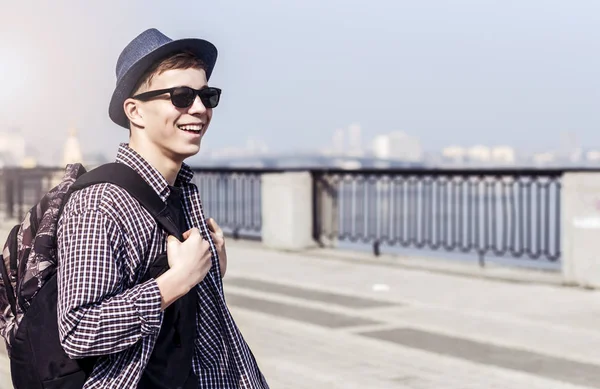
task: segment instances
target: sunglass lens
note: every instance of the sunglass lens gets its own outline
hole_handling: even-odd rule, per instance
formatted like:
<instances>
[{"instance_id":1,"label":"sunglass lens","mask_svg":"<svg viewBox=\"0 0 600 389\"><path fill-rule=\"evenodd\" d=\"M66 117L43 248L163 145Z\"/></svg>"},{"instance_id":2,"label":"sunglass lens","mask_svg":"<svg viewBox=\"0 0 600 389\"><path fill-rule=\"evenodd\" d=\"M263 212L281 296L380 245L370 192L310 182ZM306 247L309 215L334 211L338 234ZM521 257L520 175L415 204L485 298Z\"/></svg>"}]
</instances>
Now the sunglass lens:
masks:
<instances>
[{"instance_id":1,"label":"sunglass lens","mask_svg":"<svg viewBox=\"0 0 600 389\"><path fill-rule=\"evenodd\" d=\"M186 108L191 106L196 96L195 92L192 88L182 87L176 89L172 92L171 99L173 105L179 108Z\"/></svg>"},{"instance_id":2,"label":"sunglass lens","mask_svg":"<svg viewBox=\"0 0 600 389\"><path fill-rule=\"evenodd\" d=\"M202 101L206 108L214 108L218 105L220 98L220 90L216 88L206 88L201 90L200 95Z\"/></svg>"}]
</instances>

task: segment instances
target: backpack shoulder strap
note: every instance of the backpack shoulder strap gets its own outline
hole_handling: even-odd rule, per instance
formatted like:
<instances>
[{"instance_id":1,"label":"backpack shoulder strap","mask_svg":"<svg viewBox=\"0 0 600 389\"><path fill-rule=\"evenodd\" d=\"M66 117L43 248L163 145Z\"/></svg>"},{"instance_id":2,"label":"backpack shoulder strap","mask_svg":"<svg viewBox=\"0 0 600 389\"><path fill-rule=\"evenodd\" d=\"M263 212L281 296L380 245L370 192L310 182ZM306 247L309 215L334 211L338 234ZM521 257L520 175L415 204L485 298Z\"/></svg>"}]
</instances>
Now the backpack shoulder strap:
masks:
<instances>
[{"instance_id":1,"label":"backpack shoulder strap","mask_svg":"<svg viewBox=\"0 0 600 389\"><path fill-rule=\"evenodd\" d=\"M79 190L96 184L105 183L110 183L118 186L125 190L143 206L154 218L160 226L170 234L183 241L182 233L177 227L172 218L166 205L152 187L132 168L124 164L115 162L102 165L84 174L75 181L71 187L71 192Z\"/></svg>"}]
</instances>

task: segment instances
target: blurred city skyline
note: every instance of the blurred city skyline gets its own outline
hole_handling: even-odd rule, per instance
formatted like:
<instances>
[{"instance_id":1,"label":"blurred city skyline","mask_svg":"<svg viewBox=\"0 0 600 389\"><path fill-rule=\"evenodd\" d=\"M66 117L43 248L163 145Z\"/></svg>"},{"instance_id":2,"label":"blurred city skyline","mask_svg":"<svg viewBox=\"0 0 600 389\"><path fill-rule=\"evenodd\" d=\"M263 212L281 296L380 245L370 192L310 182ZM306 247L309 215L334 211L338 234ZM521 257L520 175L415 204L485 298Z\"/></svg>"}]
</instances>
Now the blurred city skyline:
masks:
<instances>
[{"instance_id":1,"label":"blurred city skyline","mask_svg":"<svg viewBox=\"0 0 600 389\"><path fill-rule=\"evenodd\" d=\"M470 167L600 167L600 150L579 144L575 138L564 138L563 147L557 150L547 150L543 152L529 152L507 145L489 145L479 144L463 145L452 144L435 151L425 151L419 138L402 131L395 131L377 135L370 139L365 139L360 124L354 123L344 128L339 128L333 131L329 142L325 141L316 148L286 152L271 150L264 140L248 137L243 145L209 149L186 161L193 166L266 167L339 167L349 169L403 167L419 168ZM72 163L82 163L90 168L114 160L112 153L86 151L81 145L78 129L71 127L60 150L53 153L49 160L45 160L41 157L42 153L16 131L0 132L0 166L17 166L30 168L42 165L60 167Z\"/></svg>"},{"instance_id":2,"label":"blurred city skyline","mask_svg":"<svg viewBox=\"0 0 600 389\"><path fill-rule=\"evenodd\" d=\"M591 150L600 149L600 119L597 107L600 102L600 54L597 49L600 36L600 3L590 0L570 2L552 0L494 1L408 1L378 0L370 2L327 0L234 2L121 2L111 1L91 4L65 0L55 2L17 3L1 0L3 17L0 65L4 88L0 95L0 132L18 131L46 164L60 156L70 128L77 128L83 154L113 157L118 143L127 140L127 132L109 121L106 108L115 82L114 66L121 49L145 28L155 27L174 38L197 36L213 41L221 52L211 83L224 89L222 104L217 108L199 158L212 152L252 147L282 154L311 150L322 151L340 129L359 124L364 150L372 148L371 140L383 145L383 135L402 132L418 143L424 153L441 153L448 147L500 146L531 154L577 150L582 145Z\"/></svg>"}]
</instances>

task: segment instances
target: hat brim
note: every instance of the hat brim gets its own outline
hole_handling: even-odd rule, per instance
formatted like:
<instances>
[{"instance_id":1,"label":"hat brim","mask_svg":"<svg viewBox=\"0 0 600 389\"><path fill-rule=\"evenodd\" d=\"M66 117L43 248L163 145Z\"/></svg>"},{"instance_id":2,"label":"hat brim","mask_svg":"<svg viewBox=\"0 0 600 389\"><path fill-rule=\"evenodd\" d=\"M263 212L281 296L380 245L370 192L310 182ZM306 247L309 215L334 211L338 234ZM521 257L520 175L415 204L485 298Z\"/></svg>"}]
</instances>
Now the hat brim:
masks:
<instances>
[{"instance_id":1,"label":"hat brim","mask_svg":"<svg viewBox=\"0 0 600 389\"><path fill-rule=\"evenodd\" d=\"M215 65L217 58L217 49L213 44L205 40L199 39L183 39L172 41L161 46L138 60L124 75L118 83L113 93L109 106L109 116L113 122L129 130L129 121L124 111L123 105L126 99L132 96L133 90L140 78L149 67L157 61L172 53L187 51L191 52L205 64L205 69L207 80L209 80Z\"/></svg>"}]
</instances>

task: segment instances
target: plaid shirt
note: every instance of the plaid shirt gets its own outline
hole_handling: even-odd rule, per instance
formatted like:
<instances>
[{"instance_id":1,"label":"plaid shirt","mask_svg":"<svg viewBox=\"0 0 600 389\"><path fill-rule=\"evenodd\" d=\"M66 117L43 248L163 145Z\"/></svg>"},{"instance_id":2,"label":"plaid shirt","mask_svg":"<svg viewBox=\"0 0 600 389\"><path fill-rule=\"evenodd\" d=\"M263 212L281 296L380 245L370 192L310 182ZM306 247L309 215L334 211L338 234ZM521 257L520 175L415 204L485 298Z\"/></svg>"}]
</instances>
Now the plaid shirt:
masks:
<instances>
[{"instance_id":1,"label":"plaid shirt","mask_svg":"<svg viewBox=\"0 0 600 389\"><path fill-rule=\"evenodd\" d=\"M136 388L156 342L162 322L161 295L155 280L139 283L152 259L166 250L166 234L145 209L123 189L111 184L98 184L74 193L65 207L58 226L58 315L60 340L70 359L100 356L84 389L108 388L131 389ZM199 388L269 388L252 354L235 323L226 305L216 250L208 232L197 188L192 182L193 172L184 164L174 184L183 188L183 203L188 226L198 227L204 238L210 242L213 264L205 279L195 287L199 297L196 318L195 349L192 364L199 381ZM126 144L121 144L116 161L129 165L144 177L165 202L170 192L167 182L161 174Z\"/></svg>"}]
</instances>

